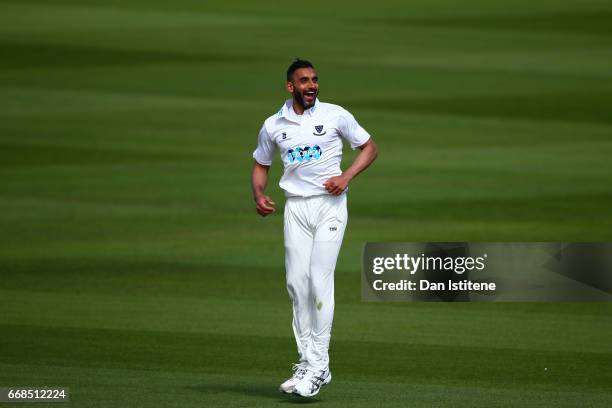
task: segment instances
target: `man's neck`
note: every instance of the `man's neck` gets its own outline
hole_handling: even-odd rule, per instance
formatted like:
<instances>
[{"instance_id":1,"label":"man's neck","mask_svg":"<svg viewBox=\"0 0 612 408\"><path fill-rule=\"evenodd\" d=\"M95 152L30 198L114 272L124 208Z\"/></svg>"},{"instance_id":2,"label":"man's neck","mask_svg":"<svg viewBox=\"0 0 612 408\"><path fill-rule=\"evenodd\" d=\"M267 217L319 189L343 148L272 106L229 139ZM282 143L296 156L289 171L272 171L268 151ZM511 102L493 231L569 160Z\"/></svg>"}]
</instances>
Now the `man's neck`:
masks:
<instances>
[{"instance_id":1,"label":"man's neck","mask_svg":"<svg viewBox=\"0 0 612 408\"><path fill-rule=\"evenodd\" d=\"M298 115L303 115L303 114L305 110L303 106L294 99L292 105L294 112Z\"/></svg>"}]
</instances>

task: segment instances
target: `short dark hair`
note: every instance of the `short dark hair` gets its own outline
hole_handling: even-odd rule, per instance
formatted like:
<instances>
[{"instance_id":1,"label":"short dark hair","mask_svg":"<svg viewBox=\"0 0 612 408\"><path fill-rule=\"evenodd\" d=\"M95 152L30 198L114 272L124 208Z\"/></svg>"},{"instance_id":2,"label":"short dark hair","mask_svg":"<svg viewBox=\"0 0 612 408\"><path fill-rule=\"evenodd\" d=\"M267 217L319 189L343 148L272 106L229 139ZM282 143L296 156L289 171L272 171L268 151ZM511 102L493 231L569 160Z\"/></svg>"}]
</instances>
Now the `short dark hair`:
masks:
<instances>
[{"instance_id":1,"label":"short dark hair","mask_svg":"<svg viewBox=\"0 0 612 408\"><path fill-rule=\"evenodd\" d=\"M294 73L297 70L301 68L314 68L313 64L310 61L301 59L300 58L296 58L291 64L288 69L287 72L287 81L291 81Z\"/></svg>"}]
</instances>

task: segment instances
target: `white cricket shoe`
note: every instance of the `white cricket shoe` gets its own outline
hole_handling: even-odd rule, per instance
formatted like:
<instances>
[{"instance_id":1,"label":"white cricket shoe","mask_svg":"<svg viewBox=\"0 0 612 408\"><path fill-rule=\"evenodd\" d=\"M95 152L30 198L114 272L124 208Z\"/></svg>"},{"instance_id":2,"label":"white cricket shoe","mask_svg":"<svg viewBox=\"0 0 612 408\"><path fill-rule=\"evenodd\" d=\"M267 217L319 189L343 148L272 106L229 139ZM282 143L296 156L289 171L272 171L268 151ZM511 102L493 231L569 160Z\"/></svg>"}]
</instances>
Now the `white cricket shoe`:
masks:
<instances>
[{"instance_id":1,"label":"white cricket shoe","mask_svg":"<svg viewBox=\"0 0 612 408\"><path fill-rule=\"evenodd\" d=\"M292 369L294 372L292 376L280 385L279 390L285 393L291 394L294 390L295 386L299 381L303 379L307 372L305 366L301 364L293 364Z\"/></svg>"},{"instance_id":2,"label":"white cricket shoe","mask_svg":"<svg viewBox=\"0 0 612 408\"><path fill-rule=\"evenodd\" d=\"M322 386L329 384L332 378L331 373L329 369L317 370L308 369L307 372L301 380L295 385L293 393L305 397L312 397L318 394Z\"/></svg>"}]
</instances>

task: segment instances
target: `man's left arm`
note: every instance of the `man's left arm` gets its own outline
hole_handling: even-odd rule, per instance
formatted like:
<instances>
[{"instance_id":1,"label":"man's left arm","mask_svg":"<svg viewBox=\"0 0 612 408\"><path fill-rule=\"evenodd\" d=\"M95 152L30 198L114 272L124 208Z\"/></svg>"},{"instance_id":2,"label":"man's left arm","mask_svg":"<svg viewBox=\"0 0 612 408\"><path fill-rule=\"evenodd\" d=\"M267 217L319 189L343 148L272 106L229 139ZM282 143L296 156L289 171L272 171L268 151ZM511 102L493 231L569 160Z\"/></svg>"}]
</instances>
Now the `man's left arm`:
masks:
<instances>
[{"instance_id":1,"label":"man's left arm","mask_svg":"<svg viewBox=\"0 0 612 408\"><path fill-rule=\"evenodd\" d=\"M360 152L355 159L349 168L344 171L341 175L330 178L323 185L330 194L339 195L347 188L352 179L368 167L378 156L378 151L377 146L373 139L369 138L366 143L358 147Z\"/></svg>"}]
</instances>

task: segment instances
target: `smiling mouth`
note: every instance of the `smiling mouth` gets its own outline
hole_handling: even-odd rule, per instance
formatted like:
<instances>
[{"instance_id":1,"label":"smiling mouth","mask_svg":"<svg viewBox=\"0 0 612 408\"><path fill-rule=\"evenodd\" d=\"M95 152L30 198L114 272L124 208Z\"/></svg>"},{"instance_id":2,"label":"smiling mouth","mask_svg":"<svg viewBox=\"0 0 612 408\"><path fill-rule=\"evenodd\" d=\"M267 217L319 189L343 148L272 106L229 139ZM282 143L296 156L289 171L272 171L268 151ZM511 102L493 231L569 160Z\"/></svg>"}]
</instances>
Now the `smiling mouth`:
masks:
<instances>
[{"instance_id":1,"label":"smiling mouth","mask_svg":"<svg viewBox=\"0 0 612 408\"><path fill-rule=\"evenodd\" d=\"M308 92L304 92L304 96L310 98L310 99L314 99L316 95L316 92L314 91L306 91Z\"/></svg>"}]
</instances>

